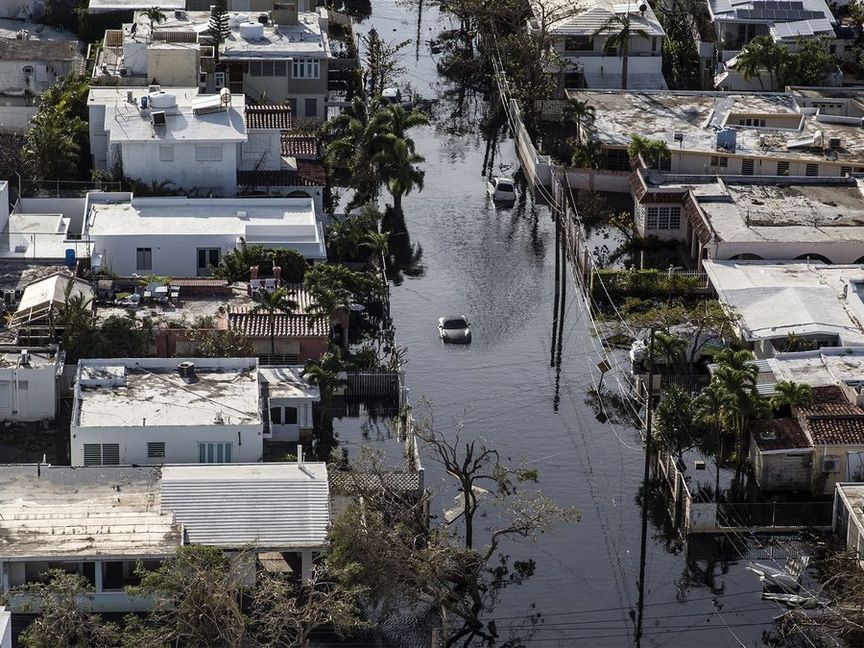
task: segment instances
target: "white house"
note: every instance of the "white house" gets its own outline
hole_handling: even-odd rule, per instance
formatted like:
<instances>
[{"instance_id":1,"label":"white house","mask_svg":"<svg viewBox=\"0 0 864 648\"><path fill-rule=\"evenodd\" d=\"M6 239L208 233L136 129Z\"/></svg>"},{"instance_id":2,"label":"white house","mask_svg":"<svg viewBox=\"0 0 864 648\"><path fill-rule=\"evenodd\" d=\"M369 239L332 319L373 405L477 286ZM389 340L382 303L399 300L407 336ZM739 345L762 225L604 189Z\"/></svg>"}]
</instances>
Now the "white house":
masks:
<instances>
[{"instance_id":1,"label":"white house","mask_svg":"<svg viewBox=\"0 0 864 648\"><path fill-rule=\"evenodd\" d=\"M232 96L226 90L223 94L198 96L198 88L182 88L169 91L154 86L150 88L127 89L121 88L92 88L89 95L91 152L95 168L111 170L121 169L124 176L150 183L170 183L173 187L200 195L232 196L236 193L239 145L246 142L243 96Z\"/></svg>"},{"instance_id":2,"label":"white house","mask_svg":"<svg viewBox=\"0 0 864 648\"><path fill-rule=\"evenodd\" d=\"M28 129L30 120L36 112L39 96L57 80L69 74L76 73L83 67L83 57L80 52L78 41L68 34L40 24L3 18L0 22L0 130L11 131L23 131Z\"/></svg>"},{"instance_id":3,"label":"white house","mask_svg":"<svg viewBox=\"0 0 864 648\"><path fill-rule=\"evenodd\" d=\"M716 55L719 59L714 84L717 89L736 91L752 90L757 91L778 89L771 87L771 78L767 70L751 79L745 79L736 68L736 56L754 37L765 36L793 51L798 50L798 41L816 38L823 39L831 55L851 60L854 47L854 35L847 35L824 0L708 0L707 5L716 34ZM827 77L831 85L842 85L842 72L838 69Z\"/></svg>"},{"instance_id":4,"label":"white house","mask_svg":"<svg viewBox=\"0 0 864 648\"><path fill-rule=\"evenodd\" d=\"M263 431L257 358L174 359L154 358L131 359L83 359L79 361L75 388L71 429L71 462L72 466L184 463L247 463L261 461L263 456Z\"/></svg>"},{"instance_id":5,"label":"white house","mask_svg":"<svg viewBox=\"0 0 864 648\"><path fill-rule=\"evenodd\" d=\"M33 422L54 419L57 405L57 384L64 366L63 354L55 349L2 346L0 350L0 421L9 422Z\"/></svg>"},{"instance_id":6,"label":"white house","mask_svg":"<svg viewBox=\"0 0 864 648\"><path fill-rule=\"evenodd\" d=\"M89 194L91 199L84 237L92 243L91 261L94 267L108 269L123 276L155 274L177 277L206 276L225 254L243 244L261 244L268 248L292 248L312 260L326 259L323 226L316 216L313 199L309 198L211 199L195 199L180 197L135 198L129 193Z\"/></svg>"},{"instance_id":7,"label":"white house","mask_svg":"<svg viewBox=\"0 0 864 648\"><path fill-rule=\"evenodd\" d=\"M864 568L864 483L844 483L836 483L835 490L833 524L833 531L845 545L846 550L855 554L859 567Z\"/></svg>"},{"instance_id":8,"label":"white house","mask_svg":"<svg viewBox=\"0 0 864 648\"><path fill-rule=\"evenodd\" d=\"M727 260L819 260L827 263L856 264L864 263L864 185L859 177L811 177L672 175L640 168L630 176L635 225L640 235L679 241L684 244L698 265L702 259Z\"/></svg>"},{"instance_id":9,"label":"white house","mask_svg":"<svg viewBox=\"0 0 864 648\"><path fill-rule=\"evenodd\" d=\"M105 32L104 43L93 71L93 82L97 85L145 85L155 79L165 87L197 85L202 92L214 93L227 86L235 95L244 95L263 103L287 104L298 119L316 121L325 119L328 87L328 64L332 56L328 34L328 13L324 7L297 12L297 3L268 2L254 8L248 0L245 6L231 10L229 21L230 33L220 46L219 63L215 62L213 41L209 34L209 11L188 11L182 6L166 12L166 20L152 26L146 15L138 10L132 22Z\"/></svg>"},{"instance_id":10,"label":"white house","mask_svg":"<svg viewBox=\"0 0 864 648\"><path fill-rule=\"evenodd\" d=\"M84 575L94 588L88 602L94 612L127 612L148 610L150 599L130 597L123 588L140 582L134 572L138 563L153 570L185 544L203 544L221 547L229 554L252 547L257 560L237 564L246 578L254 579L257 563L275 558L284 565L283 570L307 578L311 573L314 555L324 549L330 518L328 475L325 463L218 465L181 465L157 467L104 466L95 469L39 465L0 465L0 543L0 593L7 594L10 588L39 580L48 569L60 569ZM26 598L10 596L9 609L13 612L25 611Z\"/></svg>"},{"instance_id":11,"label":"white house","mask_svg":"<svg viewBox=\"0 0 864 648\"><path fill-rule=\"evenodd\" d=\"M751 345L757 358L770 358L785 347L791 334L801 340L819 347L849 346L856 347L864 346L864 268L860 265L827 265L820 262L706 261L702 262L709 279L721 302L737 315L740 336L745 343Z\"/></svg>"},{"instance_id":12,"label":"white house","mask_svg":"<svg viewBox=\"0 0 864 648\"><path fill-rule=\"evenodd\" d=\"M261 385L267 421L265 428L265 437L277 441L298 442L302 433L311 431L314 426L313 405L321 400L319 387L308 382L302 375L303 366L269 366L260 368Z\"/></svg>"},{"instance_id":13,"label":"white house","mask_svg":"<svg viewBox=\"0 0 864 648\"><path fill-rule=\"evenodd\" d=\"M650 89L667 89L662 70L662 54L665 32L647 0L635 0L629 3L612 0L591 0L587 2L576 2L572 0L532 1L532 16L528 23L529 31L544 32L551 36L554 50L561 62L561 69L566 87ZM629 41L627 56L627 79L623 77L625 60L618 48L608 45L609 37L616 31L614 24L603 28L615 14L629 18L633 33Z\"/></svg>"},{"instance_id":14,"label":"white house","mask_svg":"<svg viewBox=\"0 0 864 648\"><path fill-rule=\"evenodd\" d=\"M686 91L566 91L569 98L585 101L595 109L595 121L583 124L581 139L598 142L604 153L598 170L570 169L567 175L573 188L591 188L602 191L630 192L628 177L632 170L627 150L634 134L665 143L669 152L658 159L645 161L650 168L679 175L838 177L864 171L864 106L854 92L832 92L821 88L807 94L797 90L780 93L737 93Z\"/></svg>"}]
</instances>

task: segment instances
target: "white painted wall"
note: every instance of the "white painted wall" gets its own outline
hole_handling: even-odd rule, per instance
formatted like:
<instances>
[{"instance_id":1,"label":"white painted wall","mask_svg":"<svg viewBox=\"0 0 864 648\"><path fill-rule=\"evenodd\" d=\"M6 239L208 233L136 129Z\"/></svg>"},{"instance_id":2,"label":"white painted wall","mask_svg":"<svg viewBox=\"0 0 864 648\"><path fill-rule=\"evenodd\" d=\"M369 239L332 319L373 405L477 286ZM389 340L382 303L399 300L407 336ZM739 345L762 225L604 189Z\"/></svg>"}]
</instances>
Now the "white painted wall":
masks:
<instances>
[{"instance_id":1,"label":"white painted wall","mask_svg":"<svg viewBox=\"0 0 864 648\"><path fill-rule=\"evenodd\" d=\"M299 433L301 429L308 429L313 427L313 401L306 399L276 398L270 398L269 403L272 441L293 442L299 440ZM284 424L286 419L284 411L286 407L297 407L297 424ZM273 408L279 408L283 410L281 419L284 423L280 424L273 423Z\"/></svg>"},{"instance_id":2,"label":"white painted wall","mask_svg":"<svg viewBox=\"0 0 864 648\"><path fill-rule=\"evenodd\" d=\"M55 373L56 369L54 365L46 365L39 367L7 367L0 369L0 421L39 421L55 418L55 394L56 388Z\"/></svg>"},{"instance_id":3,"label":"white painted wall","mask_svg":"<svg viewBox=\"0 0 864 648\"><path fill-rule=\"evenodd\" d=\"M149 183L155 180L159 182L168 181L179 187L188 191L198 190L201 196L205 197L212 191L214 196L233 196L236 192L237 147L235 142L224 143L216 142L199 144L222 146L222 157L221 161L203 162L196 160L195 143L173 143L173 161L164 161L160 159L160 146L166 145L164 141L156 140L151 142L139 143L121 143L119 148L125 176Z\"/></svg>"},{"instance_id":4,"label":"white painted wall","mask_svg":"<svg viewBox=\"0 0 864 648\"><path fill-rule=\"evenodd\" d=\"M129 426L82 427L73 424L71 428L71 466L84 466L84 443L118 443L120 451L120 464L138 464L145 465L171 463L199 463L199 443L231 443L231 463L250 463L262 461L263 455L263 423L238 425L185 426L181 425L167 426L148 425L142 420L143 425ZM165 442L165 458L147 458L147 442Z\"/></svg>"},{"instance_id":5,"label":"white painted wall","mask_svg":"<svg viewBox=\"0 0 864 648\"><path fill-rule=\"evenodd\" d=\"M60 61L47 63L43 61L13 60L1 60L0 65L0 88L26 90L35 95L39 95L52 85L59 77L63 76L74 67L69 63ZM32 72L24 74L24 66L32 67Z\"/></svg>"},{"instance_id":6,"label":"white painted wall","mask_svg":"<svg viewBox=\"0 0 864 648\"><path fill-rule=\"evenodd\" d=\"M35 116L38 108L34 106L4 105L0 105L0 129L7 131L17 131L22 132L29 129L31 119Z\"/></svg>"},{"instance_id":7,"label":"white painted wall","mask_svg":"<svg viewBox=\"0 0 864 648\"><path fill-rule=\"evenodd\" d=\"M709 247L709 257L718 260L728 260L735 256L743 254L756 254L767 260L791 260L803 255L821 255L831 260L833 264L853 264L864 256L864 247L860 242L852 241L812 242L803 241L797 242L776 242L754 240L750 242L743 241L723 242L716 244L716 252L713 245Z\"/></svg>"},{"instance_id":8,"label":"white painted wall","mask_svg":"<svg viewBox=\"0 0 864 648\"><path fill-rule=\"evenodd\" d=\"M211 235L185 235L180 232L182 225L178 221L178 233L169 235L138 236L122 235L112 236L100 235L93 238L93 251L103 255L105 265L113 272L123 276L130 276L134 273L143 274L153 273L173 277L197 277L197 248L219 248L222 255L236 248L238 235L215 234ZM137 248L150 248L152 256L152 270L137 269Z\"/></svg>"},{"instance_id":9,"label":"white painted wall","mask_svg":"<svg viewBox=\"0 0 864 648\"><path fill-rule=\"evenodd\" d=\"M4 607L0 606L0 648L12 648L12 616L11 612L7 611Z\"/></svg>"},{"instance_id":10,"label":"white painted wall","mask_svg":"<svg viewBox=\"0 0 864 648\"><path fill-rule=\"evenodd\" d=\"M281 133L277 130L249 129L247 133L247 142L241 144L241 155L240 168L244 170L279 170L281 166Z\"/></svg>"}]
</instances>

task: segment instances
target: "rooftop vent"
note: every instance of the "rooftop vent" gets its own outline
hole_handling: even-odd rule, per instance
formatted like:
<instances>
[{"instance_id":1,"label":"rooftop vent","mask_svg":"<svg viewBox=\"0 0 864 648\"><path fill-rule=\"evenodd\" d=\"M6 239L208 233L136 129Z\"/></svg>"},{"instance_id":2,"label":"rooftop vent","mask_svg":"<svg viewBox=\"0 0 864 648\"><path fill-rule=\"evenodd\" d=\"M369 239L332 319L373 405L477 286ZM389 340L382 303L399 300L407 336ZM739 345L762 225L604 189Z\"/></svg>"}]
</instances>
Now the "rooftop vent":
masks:
<instances>
[{"instance_id":1,"label":"rooftop vent","mask_svg":"<svg viewBox=\"0 0 864 648\"><path fill-rule=\"evenodd\" d=\"M731 152L735 152L737 148L737 130L730 128L724 128L717 133L716 140L716 147L718 150L722 149Z\"/></svg>"},{"instance_id":2,"label":"rooftop vent","mask_svg":"<svg viewBox=\"0 0 864 648\"><path fill-rule=\"evenodd\" d=\"M195 382L196 378L195 373L195 364L190 361L185 361L178 364L177 368L179 376L187 383Z\"/></svg>"},{"instance_id":3,"label":"rooftop vent","mask_svg":"<svg viewBox=\"0 0 864 648\"><path fill-rule=\"evenodd\" d=\"M164 111L152 111L151 115L153 126L157 128L160 127L165 127L166 123L166 115Z\"/></svg>"},{"instance_id":4,"label":"rooftop vent","mask_svg":"<svg viewBox=\"0 0 864 648\"><path fill-rule=\"evenodd\" d=\"M830 149L838 149L841 147L842 141L840 137L829 137L828 140L828 144Z\"/></svg>"}]
</instances>

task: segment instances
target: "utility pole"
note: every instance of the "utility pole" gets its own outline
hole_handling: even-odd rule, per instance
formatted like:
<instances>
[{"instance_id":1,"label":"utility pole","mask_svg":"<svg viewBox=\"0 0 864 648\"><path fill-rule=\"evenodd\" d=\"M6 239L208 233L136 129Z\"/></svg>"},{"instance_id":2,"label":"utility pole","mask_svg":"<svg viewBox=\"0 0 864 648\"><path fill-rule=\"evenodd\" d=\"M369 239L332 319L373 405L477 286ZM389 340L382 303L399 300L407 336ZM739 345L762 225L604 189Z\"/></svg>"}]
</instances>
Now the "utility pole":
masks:
<instances>
[{"instance_id":1,"label":"utility pole","mask_svg":"<svg viewBox=\"0 0 864 648\"><path fill-rule=\"evenodd\" d=\"M648 376L646 420L646 432L645 455L643 481L641 531L641 549L638 587L639 589L638 598L637 623L635 641L637 648L641 646L645 590L646 550L647 540L650 471L652 448L653 383L654 373L654 350L655 328L651 325L648 358L649 363Z\"/></svg>"}]
</instances>

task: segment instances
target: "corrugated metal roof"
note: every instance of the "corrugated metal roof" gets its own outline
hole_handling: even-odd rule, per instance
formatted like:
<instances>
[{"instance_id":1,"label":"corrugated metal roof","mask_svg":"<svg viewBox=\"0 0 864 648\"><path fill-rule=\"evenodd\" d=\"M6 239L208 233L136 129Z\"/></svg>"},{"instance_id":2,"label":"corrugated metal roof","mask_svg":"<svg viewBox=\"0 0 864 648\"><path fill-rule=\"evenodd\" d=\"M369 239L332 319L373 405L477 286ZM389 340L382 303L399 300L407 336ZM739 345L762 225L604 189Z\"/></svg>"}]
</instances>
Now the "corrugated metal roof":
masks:
<instances>
[{"instance_id":1,"label":"corrugated metal roof","mask_svg":"<svg viewBox=\"0 0 864 648\"><path fill-rule=\"evenodd\" d=\"M328 475L326 465L322 463L307 463L302 466L295 463L270 463L272 464L177 465L163 467L161 491L162 510L172 510L177 521L183 524L189 542L236 548L251 545L264 549L282 550L321 547L325 542L330 519Z\"/></svg>"}]
</instances>

